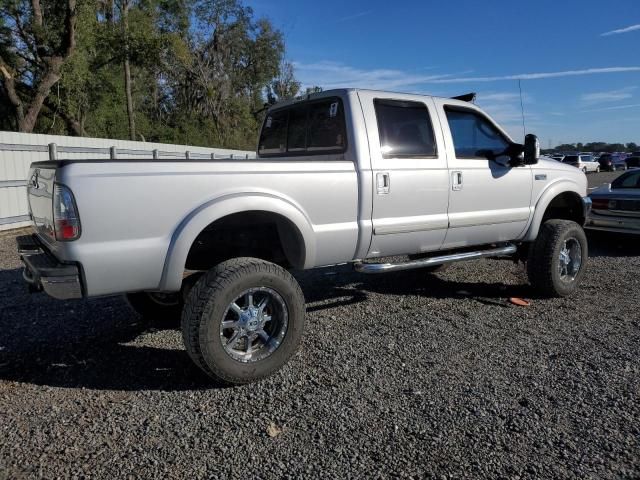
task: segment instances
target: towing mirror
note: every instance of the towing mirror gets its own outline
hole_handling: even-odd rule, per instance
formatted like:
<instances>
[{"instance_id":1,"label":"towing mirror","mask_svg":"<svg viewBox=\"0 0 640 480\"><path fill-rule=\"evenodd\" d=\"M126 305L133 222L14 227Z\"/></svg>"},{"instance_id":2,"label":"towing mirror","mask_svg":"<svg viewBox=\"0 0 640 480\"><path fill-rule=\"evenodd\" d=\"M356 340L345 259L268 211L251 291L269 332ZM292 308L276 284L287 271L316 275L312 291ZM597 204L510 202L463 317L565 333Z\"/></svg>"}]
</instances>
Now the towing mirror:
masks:
<instances>
[{"instance_id":1,"label":"towing mirror","mask_svg":"<svg viewBox=\"0 0 640 480\"><path fill-rule=\"evenodd\" d=\"M524 152L524 163L527 165L537 164L540 156L540 150L539 141L536 135L530 134L525 135Z\"/></svg>"}]
</instances>

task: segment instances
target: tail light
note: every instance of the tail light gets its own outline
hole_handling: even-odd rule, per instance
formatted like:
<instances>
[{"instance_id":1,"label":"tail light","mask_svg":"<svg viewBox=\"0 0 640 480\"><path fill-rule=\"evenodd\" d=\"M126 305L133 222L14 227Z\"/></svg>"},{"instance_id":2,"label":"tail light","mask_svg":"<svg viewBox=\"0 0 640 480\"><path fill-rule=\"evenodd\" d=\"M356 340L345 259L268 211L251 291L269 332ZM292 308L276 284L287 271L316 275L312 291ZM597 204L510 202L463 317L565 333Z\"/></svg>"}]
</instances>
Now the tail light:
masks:
<instances>
[{"instance_id":1,"label":"tail light","mask_svg":"<svg viewBox=\"0 0 640 480\"><path fill-rule=\"evenodd\" d=\"M74 197L70 189L63 185L55 184L54 190L53 203L55 235L57 241L72 241L78 239L81 233L81 225L78 211Z\"/></svg>"},{"instance_id":2,"label":"tail light","mask_svg":"<svg viewBox=\"0 0 640 480\"><path fill-rule=\"evenodd\" d=\"M609 199L595 198L597 199L592 199L592 207L593 209L604 210L609 210L610 206L610 202Z\"/></svg>"}]
</instances>

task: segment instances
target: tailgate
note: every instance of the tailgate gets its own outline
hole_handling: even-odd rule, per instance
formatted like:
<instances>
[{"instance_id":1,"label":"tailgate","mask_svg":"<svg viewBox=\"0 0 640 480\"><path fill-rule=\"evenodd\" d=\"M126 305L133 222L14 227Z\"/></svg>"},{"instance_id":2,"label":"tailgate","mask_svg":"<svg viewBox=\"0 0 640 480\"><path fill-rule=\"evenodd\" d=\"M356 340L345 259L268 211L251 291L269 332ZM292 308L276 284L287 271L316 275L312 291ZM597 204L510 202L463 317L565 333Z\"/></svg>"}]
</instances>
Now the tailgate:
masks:
<instances>
[{"instance_id":1,"label":"tailgate","mask_svg":"<svg viewBox=\"0 0 640 480\"><path fill-rule=\"evenodd\" d=\"M27 187L29 206L36 231L48 240L54 240L53 197L56 167L40 167L36 165L31 166Z\"/></svg>"}]
</instances>

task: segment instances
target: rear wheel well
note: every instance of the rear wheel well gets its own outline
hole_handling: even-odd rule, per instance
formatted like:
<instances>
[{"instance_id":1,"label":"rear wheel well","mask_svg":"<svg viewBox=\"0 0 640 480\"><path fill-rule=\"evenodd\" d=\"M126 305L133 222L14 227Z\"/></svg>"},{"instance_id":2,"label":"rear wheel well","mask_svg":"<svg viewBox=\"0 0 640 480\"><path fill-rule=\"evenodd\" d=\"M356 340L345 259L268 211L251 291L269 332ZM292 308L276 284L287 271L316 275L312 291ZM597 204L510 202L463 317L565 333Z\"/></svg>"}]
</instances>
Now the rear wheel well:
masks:
<instances>
[{"instance_id":1,"label":"rear wheel well","mask_svg":"<svg viewBox=\"0 0 640 480\"><path fill-rule=\"evenodd\" d=\"M561 219L574 221L580 225L584 225L585 220L582 199L576 192L563 192L555 197L549 204L546 209L542 219L541 225L551 219Z\"/></svg>"},{"instance_id":2,"label":"rear wheel well","mask_svg":"<svg viewBox=\"0 0 640 480\"><path fill-rule=\"evenodd\" d=\"M239 257L251 257L258 258L278 264L286 268L299 268L303 266L305 253L302 235L293 223L281 215L265 211L247 211L226 216L211 223L197 236L190 248L187 258L185 268L189 270L208 270L214 266L228 259Z\"/></svg>"}]
</instances>

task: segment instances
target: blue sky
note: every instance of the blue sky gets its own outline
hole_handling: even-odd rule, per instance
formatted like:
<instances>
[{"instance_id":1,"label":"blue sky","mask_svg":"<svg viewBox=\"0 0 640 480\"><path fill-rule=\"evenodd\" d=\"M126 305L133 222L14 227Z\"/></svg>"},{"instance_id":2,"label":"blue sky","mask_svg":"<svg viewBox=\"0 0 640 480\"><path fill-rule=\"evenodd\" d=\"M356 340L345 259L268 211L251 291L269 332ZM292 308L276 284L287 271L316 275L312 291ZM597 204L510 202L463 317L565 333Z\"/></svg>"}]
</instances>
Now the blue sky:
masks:
<instances>
[{"instance_id":1,"label":"blue sky","mask_svg":"<svg viewBox=\"0 0 640 480\"><path fill-rule=\"evenodd\" d=\"M324 88L348 86L448 96L474 91L478 93L477 104L484 108L518 140L523 139L517 78L521 78L527 131L539 135L543 147L560 143L596 141L640 143L640 0L564 0L527 2L520 0L385 1L381 0L322 1L288 0L246 0L258 15L270 18L285 34L288 59L296 66L296 75L305 86L318 85Z\"/></svg>"}]
</instances>

